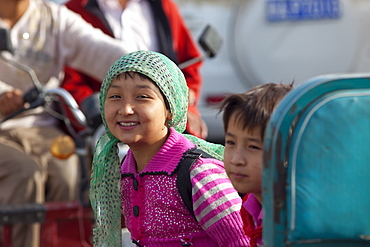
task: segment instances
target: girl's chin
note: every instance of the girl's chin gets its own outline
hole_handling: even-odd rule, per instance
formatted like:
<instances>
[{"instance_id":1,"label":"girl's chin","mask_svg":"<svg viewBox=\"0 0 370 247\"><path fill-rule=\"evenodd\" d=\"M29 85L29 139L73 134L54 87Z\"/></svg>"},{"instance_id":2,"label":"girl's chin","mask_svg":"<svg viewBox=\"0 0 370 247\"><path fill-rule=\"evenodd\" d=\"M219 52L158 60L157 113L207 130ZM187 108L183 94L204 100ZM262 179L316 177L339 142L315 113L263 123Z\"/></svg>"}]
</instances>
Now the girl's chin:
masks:
<instances>
[{"instance_id":1,"label":"girl's chin","mask_svg":"<svg viewBox=\"0 0 370 247\"><path fill-rule=\"evenodd\" d=\"M120 141L124 143L130 147L130 148L135 147L143 146L148 145L149 145L148 143L141 138L121 138Z\"/></svg>"},{"instance_id":2,"label":"girl's chin","mask_svg":"<svg viewBox=\"0 0 370 247\"><path fill-rule=\"evenodd\" d=\"M129 147L130 145L131 144L135 144L137 142L137 138L126 136L120 136L120 138L118 138L120 141L128 145Z\"/></svg>"}]
</instances>

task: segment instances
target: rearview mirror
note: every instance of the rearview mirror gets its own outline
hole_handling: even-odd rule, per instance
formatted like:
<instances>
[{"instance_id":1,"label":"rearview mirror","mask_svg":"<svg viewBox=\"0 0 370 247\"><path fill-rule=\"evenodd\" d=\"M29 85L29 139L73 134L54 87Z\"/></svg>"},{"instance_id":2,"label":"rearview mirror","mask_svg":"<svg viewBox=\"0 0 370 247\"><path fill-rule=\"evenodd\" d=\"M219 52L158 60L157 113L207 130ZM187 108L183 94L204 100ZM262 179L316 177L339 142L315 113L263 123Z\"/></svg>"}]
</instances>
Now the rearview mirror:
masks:
<instances>
[{"instance_id":1,"label":"rearview mirror","mask_svg":"<svg viewBox=\"0 0 370 247\"><path fill-rule=\"evenodd\" d=\"M191 59L180 64L177 66L181 69L183 69L196 63L204 60L207 58L212 58L218 54L220 48L222 43L222 37L211 25L207 25L204 29L199 38L198 42L204 52L204 55Z\"/></svg>"},{"instance_id":2,"label":"rearview mirror","mask_svg":"<svg viewBox=\"0 0 370 247\"><path fill-rule=\"evenodd\" d=\"M213 57L218 53L222 43L222 38L220 34L210 25L207 25L204 30L199 39L199 43L204 51L206 52L208 57Z\"/></svg>"}]
</instances>

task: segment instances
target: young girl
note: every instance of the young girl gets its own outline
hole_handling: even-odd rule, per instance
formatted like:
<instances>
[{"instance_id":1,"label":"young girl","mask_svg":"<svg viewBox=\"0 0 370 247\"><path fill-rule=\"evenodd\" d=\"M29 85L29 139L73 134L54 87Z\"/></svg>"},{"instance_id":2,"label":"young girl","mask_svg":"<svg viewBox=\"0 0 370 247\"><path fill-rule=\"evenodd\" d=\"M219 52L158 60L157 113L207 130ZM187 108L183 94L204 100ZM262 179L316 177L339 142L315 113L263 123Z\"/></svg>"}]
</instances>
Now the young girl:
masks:
<instances>
[{"instance_id":1,"label":"young girl","mask_svg":"<svg viewBox=\"0 0 370 247\"><path fill-rule=\"evenodd\" d=\"M126 225L131 233L132 241L139 246L248 246L248 239L243 232L240 214L241 199L226 175L222 161L223 149L221 145L212 144L190 135L182 135L186 125L188 90L183 74L173 62L163 55L153 52L139 51L128 54L117 61L111 68L103 82L100 97L103 121L107 132L100 140L97 145L94 158L91 185L91 199L96 218L97 226L94 230L94 238L95 246L120 246L121 240L120 215L121 198ZM176 185L178 166L185 151L197 147L216 158L199 158L190 169L190 175L192 188L193 214L186 208ZM116 144L120 141L126 143L130 148L120 168ZM118 185L121 181L122 199Z\"/></svg>"}]
</instances>

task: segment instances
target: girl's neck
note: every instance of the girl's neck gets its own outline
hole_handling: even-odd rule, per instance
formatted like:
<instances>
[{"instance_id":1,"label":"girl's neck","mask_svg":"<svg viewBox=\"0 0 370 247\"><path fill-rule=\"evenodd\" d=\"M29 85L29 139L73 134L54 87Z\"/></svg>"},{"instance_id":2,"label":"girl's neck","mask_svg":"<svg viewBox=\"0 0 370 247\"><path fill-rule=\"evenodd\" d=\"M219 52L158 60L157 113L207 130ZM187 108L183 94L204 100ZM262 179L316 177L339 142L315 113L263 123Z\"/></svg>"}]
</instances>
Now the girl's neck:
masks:
<instances>
[{"instance_id":1,"label":"girl's neck","mask_svg":"<svg viewBox=\"0 0 370 247\"><path fill-rule=\"evenodd\" d=\"M151 147L150 149L146 148L130 148L132 152L136 162L137 170L139 172L143 171L146 166L152 158L153 158L157 151L154 151Z\"/></svg>"},{"instance_id":2,"label":"girl's neck","mask_svg":"<svg viewBox=\"0 0 370 247\"><path fill-rule=\"evenodd\" d=\"M133 146L131 145L129 146L132 152L136 162L137 168L137 169L140 173L146 166L149 162L156 154L162 147L170 134L168 131L168 134L162 139L154 143L149 144L144 146Z\"/></svg>"},{"instance_id":3,"label":"girl's neck","mask_svg":"<svg viewBox=\"0 0 370 247\"><path fill-rule=\"evenodd\" d=\"M22 16L24 14L28 7L30 2L29 0L1 0L0 3L0 18L8 24L11 29Z\"/></svg>"}]
</instances>

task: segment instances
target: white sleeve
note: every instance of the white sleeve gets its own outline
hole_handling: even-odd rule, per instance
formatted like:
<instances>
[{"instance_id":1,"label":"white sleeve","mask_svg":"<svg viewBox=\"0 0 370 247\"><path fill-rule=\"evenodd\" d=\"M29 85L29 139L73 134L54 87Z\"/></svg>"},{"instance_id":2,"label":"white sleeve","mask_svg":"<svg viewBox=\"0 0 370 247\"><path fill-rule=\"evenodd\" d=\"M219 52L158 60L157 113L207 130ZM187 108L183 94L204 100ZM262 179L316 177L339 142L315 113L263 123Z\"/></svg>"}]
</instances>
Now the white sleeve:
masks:
<instances>
[{"instance_id":1,"label":"white sleeve","mask_svg":"<svg viewBox=\"0 0 370 247\"><path fill-rule=\"evenodd\" d=\"M71 11L64 6L61 6L59 16L61 20L60 27L60 51L65 59L66 64L100 80L104 79L107 72L113 63L119 58L128 53L126 49L124 49L122 42L105 34L99 29L95 28L90 24L85 21L77 14Z\"/></svg>"}]
</instances>

